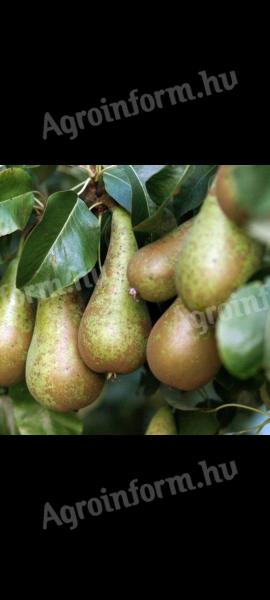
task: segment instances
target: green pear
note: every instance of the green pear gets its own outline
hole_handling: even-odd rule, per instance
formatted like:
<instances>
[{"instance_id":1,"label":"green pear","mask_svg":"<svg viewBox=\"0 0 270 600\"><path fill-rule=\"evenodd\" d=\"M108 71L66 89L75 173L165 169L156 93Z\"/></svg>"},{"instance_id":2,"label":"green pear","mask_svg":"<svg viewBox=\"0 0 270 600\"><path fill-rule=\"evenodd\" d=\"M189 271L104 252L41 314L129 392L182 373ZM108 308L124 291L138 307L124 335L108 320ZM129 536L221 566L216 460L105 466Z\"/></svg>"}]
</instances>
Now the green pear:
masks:
<instances>
[{"instance_id":1,"label":"green pear","mask_svg":"<svg viewBox=\"0 0 270 600\"><path fill-rule=\"evenodd\" d=\"M134 288L143 299L152 302L163 302L177 295L175 283L175 270L177 262L181 259L181 252L186 235L190 228L192 223L192 219L186 222L166 235L152 243L138 250L129 263L127 272L130 285Z\"/></svg>"},{"instance_id":2,"label":"green pear","mask_svg":"<svg viewBox=\"0 0 270 600\"><path fill-rule=\"evenodd\" d=\"M150 369L156 378L168 386L186 391L197 389L207 384L216 374L220 366L220 361L217 349L214 328L209 324L203 332L199 322L195 317L184 305L181 298L177 298L169 308L155 324L148 339L147 348L147 358Z\"/></svg>"},{"instance_id":3,"label":"green pear","mask_svg":"<svg viewBox=\"0 0 270 600\"><path fill-rule=\"evenodd\" d=\"M176 425L171 409L167 406L163 406L165 407L160 408L152 418L150 422L146 431L145 435L177 435Z\"/></svg>"},{"instance_id":4,"label":"green pear","mask_svg":"<svg viewBox=\"0 0 270 600\"><path fill-rule=\"evenodd\" d=\"M0 385L7 386L20 382L24 379L27 353L29 348L33 332L35 315L32 302L28 299L23 292L16 288L16 278L18 262L18 258L11 260L2 281L0 288Z\"/></svg>"},{"instance_id":5,"label":"green pear","mask_svg":"<svg viewBox=\"0 0 270 600\"><path fill-rule=\"evenodd\" d=\"M248 214L238 205L236 183L234 177L234 171L237 167L237 165L221 165L217 172L216 183L216 191L219 204L226 216L239 225L243 225L247 219Z\"/></svg>"},{"instance_id":6,"label":"green pear","mask_svg":"<svg viewBox=\"0 0 270 600\"><path fill-rule=\"evenodd\" d=\"M26 380L29 391L39 403L47 408L60 412L66 412L80 409L94 402L100 394L104 384L104 378L88 369L83 362L79 354L77 341L79 326L83 312L83 307L81 299L75 288L70 288L63 293L54 294L50 298L39 300L38 304L35 328L27 358L26 371Z\"/></svg>"},{"instance_id":7,"label":"green pear","mask_svg":"<svg viewBox=\"0 0 270 600\"><path fill-rule=\"evenodd\" d=\"M110 244L102 272L82 319L79 331L79 351L87 366L97 372L108 373L128 373L134 371L144 363L146 354L146 343L151 327L151 323L147 308L144 302L135 298L129 292L129 283L127 277L127 268L130 260L137 250L137 243L132 228L130 215L123 209L117 206L112 211L112 224Z\"/></svg>"},{"instance_id":8,"label":"green pear","mask_svg":"<svg viewBox=\"0 0 270 600\"><path fill-rule=\"evenodd\" d=\"M264 249L259 243L253 240L225 215L218 202L213 187L209 193L187 236L181 255L181 259L176 268L176 287L184 302L189 309L203 311L209 308L217 307L228 299L232 292L243 285L260 267L262 260Z\"/></svg>"}]
</instances>

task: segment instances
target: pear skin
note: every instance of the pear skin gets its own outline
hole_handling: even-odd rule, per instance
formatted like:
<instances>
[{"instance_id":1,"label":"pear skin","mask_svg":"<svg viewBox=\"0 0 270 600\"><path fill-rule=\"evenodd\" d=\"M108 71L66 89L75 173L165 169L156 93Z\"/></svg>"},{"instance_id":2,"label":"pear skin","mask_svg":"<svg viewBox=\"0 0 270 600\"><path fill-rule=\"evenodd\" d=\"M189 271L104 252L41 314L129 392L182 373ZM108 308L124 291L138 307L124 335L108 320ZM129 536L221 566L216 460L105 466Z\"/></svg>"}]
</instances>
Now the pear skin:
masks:
<instances>
[{"instance_id":1,"label":"pear skin","mask_svg":"<svg viewBox=\"0 0 270 600\"><path fill-rule=\"evenodd\" d=\"M33 332L35 316L33 305L26 297L24 293L16 288L16 279L18 259L14 259L10 263L4 276L0 288L0 385L5 386L9 386L23 381L25 374L26 359Z\"/></svg>"},{"instance_id":2,"label":"pear skin","mask_svg":"<svg viewBox=\"0 0 270 600\"><path fill-rule=\"evenodd\" d=\"M213 326L209 326L205 332L201 332L195 317L184 305L181 299L177 298L169 308L155 324L148 339L147 348L147 358L150 369L157 379L168 386L185 391L191 391L206 385L216 374L220 366L220 360L218 354Z\"/></svg>"},{"instance_id":3,"label":"pear skin","mask_svg":"<svg viewBox=\"0 0 270 600\"><path fill-rule=\"evenodd\" d=\"M131 287L137 291L141 298L150 302L162 302L170 299L177 295L175 283L175 268L178 260L181 260L181 252L186 235L190 228L193 220L191 219L158 240L138 250L128 265L128 277Z\"/></svg>"},{"instance_id":4,"label":"pear skin","mask_svg":"<svg viewBox=\"0 0 270 600\"><path fill-rule=\"evenodd\" d=\"M129 292L130 287L127 277L127 268L130 260L137 250L137 243L132 228L130 215L123 209L117 206L112 210L112 224L110 244L102 272L83 316L79 331L79 351L86 365L94 371L104 373L128 373L134 371L144 363L146 355L146 347L147 339L151 329L151 323L147 307L142 300L134 298Z\"/></svg>"},{"instance_id":5,"label":"pear skin","mask_svg":"<svg viewBox=\"0 0 270 600\"><path fill-rule=\"evenodd\" d=\"M220 207L213 189L211 189L185 240L184 246L181 253L181 259L176 268L176 287L184 302L189 309L203 311L209 308L217 307L226 301L233 292L244 284L260 267L264 251L262 245L253 240L225 215Z\"/></svg>"},{"instance_id":6,"label":"pear skin","mask_svg":"<svg viewBox=\"0 0 270 600\"><path fill-rule=\"evenodd\" d=\"M168 406L164 406L158 410L151 420L146 431L145 435L177 435L177 431L175 421L171 410Z\"/></svg>"},{"instance_id":7,"label":"pear skin","mask_svg":"<svg viewBox=\"0 0 270 600\"><path fill-rule=\"evenodd\" d=\"M79 354L77 341L79 325L83 312L83 306L79 295L76 290L70 289L64 293L52 295L49 299L39 300L38 304L35 328L27 358L26 371L26 380L29 391L38 403L50 409L60 412L66 412L80 409L94 402L100 394L104 384L104 378L88 369L83 362Z\"/></svg>"},{"instance_id":8,"label":"pear skin","mask_svg":"<svg viewBox=\"0 0 270 600\"><path fill-rule=\"evenodd\" d=\"M217 197L219 204L226 216L240 226L244 224L248 217L248 215L243 209L238 206L237 201L237 193L233 172L236 167L235 165L222 165L219 169L217 174L215 183L216 187L216 191Z\"/></svg>"}]
</instances>

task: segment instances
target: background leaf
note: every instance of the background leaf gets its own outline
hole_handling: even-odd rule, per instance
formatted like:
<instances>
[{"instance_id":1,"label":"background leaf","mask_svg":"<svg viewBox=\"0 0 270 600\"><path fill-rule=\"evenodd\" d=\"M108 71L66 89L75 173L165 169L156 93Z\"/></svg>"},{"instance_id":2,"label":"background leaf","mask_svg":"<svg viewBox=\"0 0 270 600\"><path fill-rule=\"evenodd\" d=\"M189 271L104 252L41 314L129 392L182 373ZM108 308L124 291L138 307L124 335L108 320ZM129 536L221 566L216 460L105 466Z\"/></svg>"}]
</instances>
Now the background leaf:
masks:
<instances>
[{"instance_id":1,"label":"background leaf","mask_svg":"<svg viewBox=\"0 0 270 600\"><path fill-rule=\"evenodd\" d=\"M174 209L177 220L179 222L185 214L195 210L201 205L206 196L210 181L218 168L214 165L190 165L186 176L181 183L178 191L174 198Z\"/></svg>"},{"instance_id":2,"label":"background leaf","mask_svg":"<svg viewBox=\"0 0 270 600\"><path fill-rule=\"evenodd\" d=\"M193 412L184 412L178 413L178 417L179 435L214 435L218 433L219 427L219 423L217 419L216 414L212 413L208 413L201 411Z\"/></svg>"},{"instance_id":3,"label":"background leaf","mask_svg":"<svg viewBox=\"0 0 270 600\"><path fill-rule=\"evenodd\" d=\"M9 388L9 393L13 401L14 418L20 435L78 435L82 433L82 422L76 413L57 413L44 408L35 401L28 390L25 383L20 383Z\"/></svg>"},{"instance_id":4,"label":"background leaf","mask_svg":"<svg viewBox=\"0 0 270 600\"><path fill-rule=\"evenodd\" d=\"M25 226L29 219L34 205L34 194L31 192L32 188L32 180L29 174L24 170L20 168L10 168L0 172L0 236L6 235L18 230L22 230Z\"/></svg>"},{"instance_id":5,"label":"background leaf","mask_svg":"<svg viewBox=\"0 0 270 600\"><path fill-rule=\"evenodd\" d=\"M189 167L179 166L173 167L167 166L156 175L150 179L147 185L148 190L151 195L151 201L153 200L158 204L158 208L156 211L150 204L150 217L149 217L134 227L134 230L140 232L153 232L163 228L164 211L167 209L167 206L171 199L171 195L175 189L188 175ZM175 226L177 226L177 222L175 222Z\"/></svg>"},{"instance_id":6,"label":"background leaf","mask_svg":"<svg viewBox=\"0 0 270 600\"><path fill-rule=\"evenodd\" d=\"M180 184L183 179L185 172L187 173L190 167L183 165L167 165L157 173L148 180L146 186L150 196L153 201L158 205L163 204L173 193Z\"/></svg>"},{"instance_id":7,"label":"background leaf","mask_svg":"<svg viewBox=\"0 0 270 600\"><path fill-rule=\"evenodd\" d=\"M67 192L58 192L49 197L45 213L41 222L30 234L25 243L18 268L17 279L17 286L24 289L30 295L37 298L50 295L56 289L61 289L73 284L90 271L96 264L99 239L99 221L88 209L84 202L72 191Z\"/></svg>"},{"instance_id":8,"label":"background leaf","mask_svg":"<svg viewBox=\"0 0 270 600\"><path fill-rule=\"evenodd\" d=\"M132 222L134 226L146 219L150 216L150 207L151 201L145 185L141 180L136 172L135 168L131 165L124 165L124 169L127 176L130 182L132 190Z\"/></svg>"},{"instance_id":9,"label":"background leaf","mask_svg":"<svg viewBox=\"0 0 270 600\"><path fill-rule=\"evenodd\" d=\"M250 283L234 293L226 304L226 312L223 316L221 314L218 321L217 330L218 347L223 363L229 372L239 378L246 379L258 373L263 366L264 352L264 340L266 321L270 305L270 280L264 284L258 282Z\"/></svg>"},{"instance_id":10,"label":"background leaf","mask_svg":"<svg viewBox=\"0 0 270 600\"><path fill-rule=\"evenodd\" d=\"M104 171L103 175L103 179L106 192L115 200L129 212L131 212L132 208L132 189L128 178L125 172L124 167L117 167L109 167Z\"/></svg>"}]
</instances>

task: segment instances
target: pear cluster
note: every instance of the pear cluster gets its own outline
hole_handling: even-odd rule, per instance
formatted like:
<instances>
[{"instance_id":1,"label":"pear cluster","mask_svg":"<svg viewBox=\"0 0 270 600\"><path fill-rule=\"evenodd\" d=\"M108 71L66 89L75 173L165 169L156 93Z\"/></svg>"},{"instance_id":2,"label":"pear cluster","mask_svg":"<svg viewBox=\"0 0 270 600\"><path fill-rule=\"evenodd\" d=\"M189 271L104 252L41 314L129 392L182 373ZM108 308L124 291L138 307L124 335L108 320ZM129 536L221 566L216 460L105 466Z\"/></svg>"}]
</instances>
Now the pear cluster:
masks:
<instances>
[{"instance_id":1,"label":"pear cluster","mask_svg":"<svg viewBox=\"0 0 270 600\"><path fill-rule=\"evenodd\" d=\"M147 360L150 368L156 378L166 385L185 391L190 391L204 386L215 376L221 365L215 334L215 322L221 305L260 268L264 251L262 245L250 238L240 226L245 220L245 214L238 207L232 174L234 167L225 165L220 167L197 216L155 242L146 246L138 251L131 260L128 267L128 276L130 283L144 300L159 303L177 297L152 328L147 344ZM207 330L202 332L200 326L200 317L209 313L214 317L208 323Z\"/></svg>"},{"instance_id":2,"label":"pear cluster","mask_svg":"<svg viewBox=\"0 0 270 600\"><path fill-rule=\"evenodd\" d=\"M80 409L92 403L99 397L108 376L129 373L137 369L147 361L152 372L159 381L171 387L186 391L196 389L208 383L216 374L221 365L213 322L203 334L198 327L196 316L211 307L215 309L229 298L232 292L245 283L260 266L263 254L263 247L248 236L239 226L245 216L235 207L230 168L220 167L218 175L197 215L156 241L138 250L130 215L118 205L113 206L110 244L100 277L85 310L77 289L70 288L38 301L36 312L22 291L16 288L17 258L10 263L0 287L0 385L9 386L25 379L30 393L42 405L55 411L67 412ZM167 409L162 409L149 428L149 435L159 431L165 434L175 433L174 424ZM152 328L147 302L160 303L171 300L170 306Z\"/></svg>"},{"instance_id":3,"label":"pear cluster","mask_svg":"<svg viewBox=\"0 0 270 600\"><path fill-rule=\"evenodd\" d=\"M105 374L131 373L146 361L146 345L151 329L151 321L147 307L143 299L135 299L130 293L127 272L128 263L138 249L132 227L130 215L123 209L117 206L112 211L111 238L107 255L100 278L85 310L78 291L74 288L69 288L44 299L38 301L36 313L23 292L16 288L16 278L18 259L10 264L0 287L0 324L1 336L0 385L7 386L20 382L25 378L30 393L40 404L54 411L65 412L81 409L95 401L99 396L106 380Z\"/></svg>"}]
</instances>

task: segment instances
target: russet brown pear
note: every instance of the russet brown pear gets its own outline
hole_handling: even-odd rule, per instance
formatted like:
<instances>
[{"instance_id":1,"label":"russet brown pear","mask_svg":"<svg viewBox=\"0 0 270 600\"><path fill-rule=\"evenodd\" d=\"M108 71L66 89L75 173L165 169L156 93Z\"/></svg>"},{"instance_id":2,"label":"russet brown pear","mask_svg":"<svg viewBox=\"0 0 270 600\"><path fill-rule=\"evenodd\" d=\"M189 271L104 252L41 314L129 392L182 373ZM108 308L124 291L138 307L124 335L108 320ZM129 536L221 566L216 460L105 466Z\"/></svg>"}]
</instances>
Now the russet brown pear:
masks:
<instances>
[{"instance_id":1,"label":"russet brown pear","mask_svg":"<svg viewBox=\"0 0 270 600\"><path fill-rule=\"evenodd\" d=\"M203 334L195 317L184 305L181 298L177 298L169 308L161 317L154 326L149 337L147 347L147 358L150 369L157 379L168 386L186 391L197 389L207 384L216 374L220 366L220 360L218 354L214 330L212 326Z\"/></svg>"},{"instance_id":2,"label":"russet brown pear","mask_svg":"<svg viewBox=\"0 0 270 600\"><path fill-rule=\"evenodd\" d=\"M175 283L175 271L176 265L181 259L181 251L187 234L194 220L190 219L169 233L154 242L147 245L138 250L128 265L128 277L130 285L134 288L143 299L152 302L162 302L170 299L177 295Z\"/></svg>"},{"instance_id":3,"label":"russet brown pear","mask_svg":"<svg viewBox=\"0 0 270 600\"><path fill-rule=\"evenodd\" d=\"M221 165L218 170L216 178L216 188L217 198L220 206L227 217L239 225L243 225L249 216L239 205L237 195L236 183L234 177L234 172L237 167L236 165Z\"/></svg>"}]
</instances>

